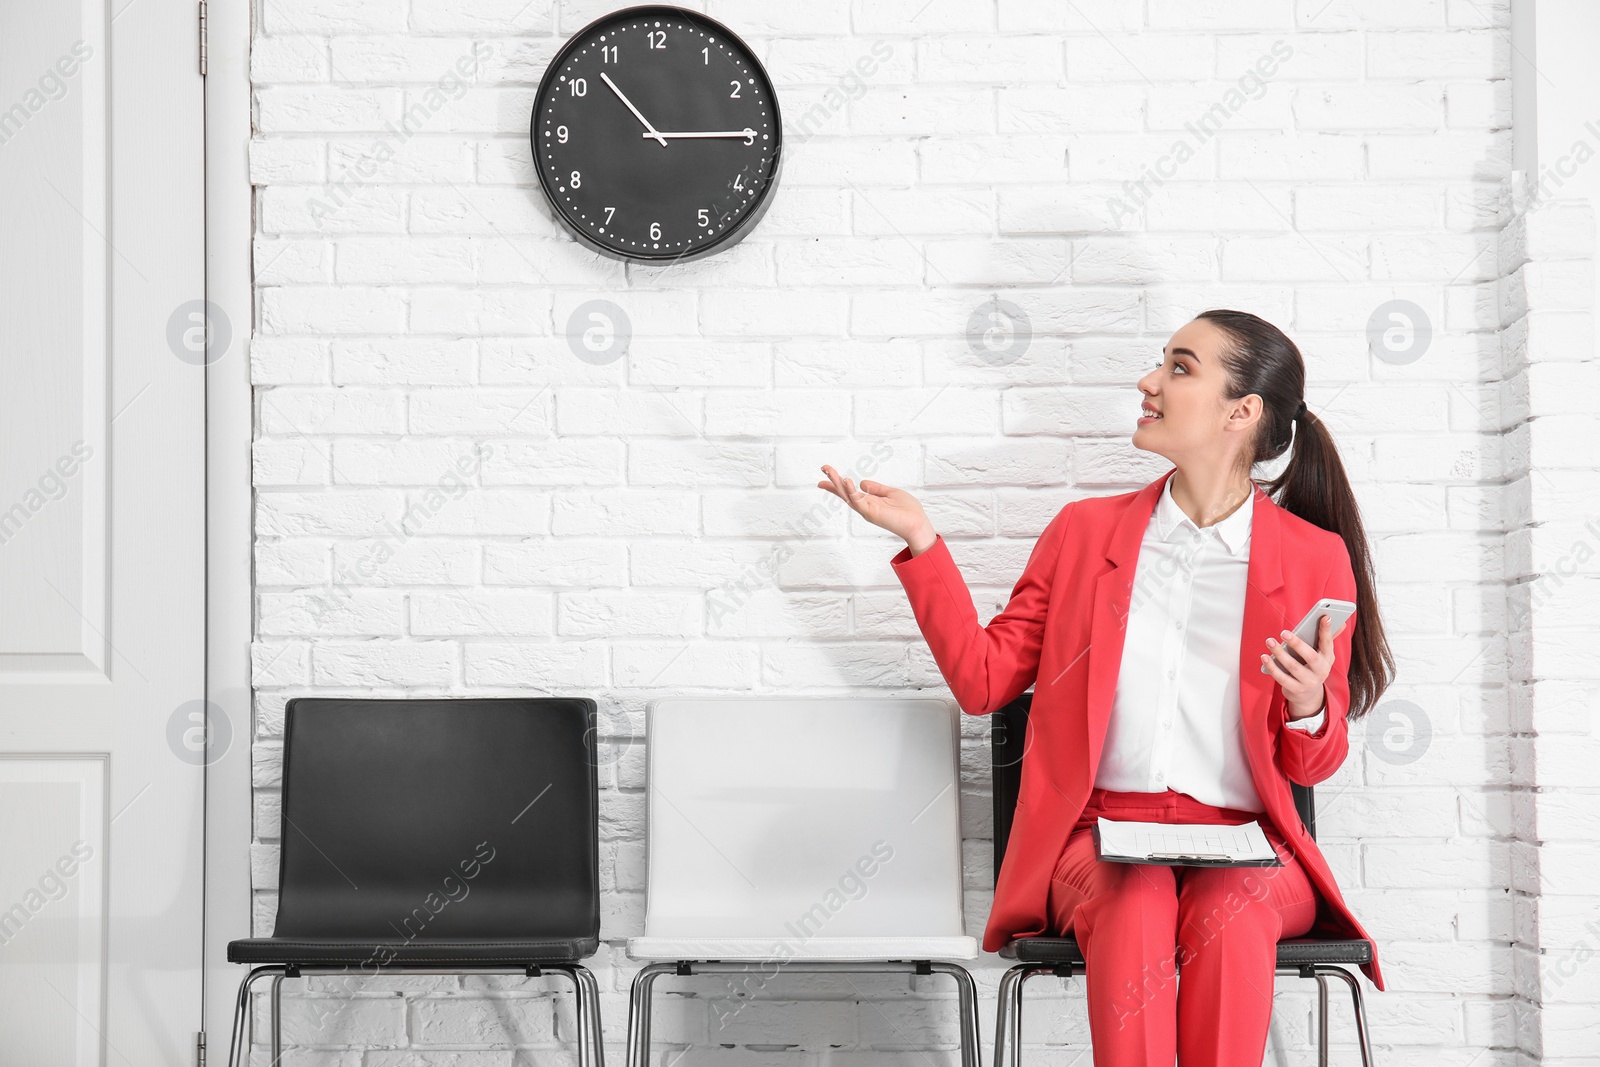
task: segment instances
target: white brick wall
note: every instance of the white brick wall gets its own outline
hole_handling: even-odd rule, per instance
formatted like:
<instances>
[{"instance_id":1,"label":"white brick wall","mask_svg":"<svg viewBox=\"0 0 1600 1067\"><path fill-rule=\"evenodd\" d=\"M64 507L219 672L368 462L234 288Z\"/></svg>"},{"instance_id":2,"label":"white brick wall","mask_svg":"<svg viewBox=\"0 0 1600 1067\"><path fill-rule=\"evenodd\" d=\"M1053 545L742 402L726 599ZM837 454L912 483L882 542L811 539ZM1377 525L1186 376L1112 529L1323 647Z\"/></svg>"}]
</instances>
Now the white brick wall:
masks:
<instances>
[{"instance_id":1,"label":"white brick wall","mask_svg":"<svg viewBox=\"0 0 1600 1067\"><path fill-rule=\"evenodd\" d=\"M256 245L256 932L272 928L282 706L294 694L592 694L636 735L649 699L694 691L945 692L887 560L900 545L814 489L819 463L876 465L872 476L916 491L951 544L986 618L1000 607L1046 520L1070 499L1142 486L1166 464L1128 446L1135 382L1172 330L1208 306L1248 308L1288 329L1309 359L1309 405L1333 426L1368 522L1400 677L1321 796L1320 840L1351 905L1380 943L1389 992L1368 991L1370 1021L1384 1063L1599 1064L1600 973L1592 778L1600 731L1592 640L1593 555L1534 608L1526 592L1576 545L1596 542L1592 338L1584 301L1593 224L1571 204L1512 221L1506 0L1077 0L825 0L696 4L739 31L763 58L781 94L789 155L771 211L746 241L708 261L633 268L583 252L551 220L529 166L526 118L540 73L562 40L613 5L484 0L260 0L254 46ZM290 1015L307 1064L507 1064L509 1041L553 1063L574 1031L555 983L415 977L368 983L355 997L320 981ZM661 999L655 1039L733 1064L954 1063L954 1005L938 980L792 979L719 1032L704 997ZM621 947L643 922L642 749L604 769L600 982L609 1055L620 1058L631 965ZM969 931L981 934L992 894L985 724L963 718L972 787L963 798ZM570 313L597 296L623 306L635 332L630 355L604 367L579 361L560 336ZM1369 355L1365 327L1377 306L1400 297L1422 307L1434 332L1423 358L1398 366ZM1033 336L1023 356L1003 366L977 356L965 337L969 315L998 296L1027 312ZM1088 1047L1080 984L1056 1002L1038 981L1024 1041L1076 1056ZM1309 1064L1314 1002L1307 982L1280 980L1273 1062ZM977 964L989 1043L998 957ZM417 506L457 470L470 485L436 508ZM792 551L769 580L761 563L786 536ZM1350 1011L1335 997L1335 1041L1350 1042ZM787 530L812 508L816 534L796 540ZM456 76L442 107L427 92ZM715 997L714 978L679 985Z\"/></svg>"},{"instance_id":2,"label":"white brick wall","mask_svg":"<svg viewBox=\"0 0 1600 1067\"><path fill-rule=\"evenodd\" d=\"M1527 1050L1545 1064L1592 1064L1600 1054L1600 902L1595 845L1600 823L1593 770L1600 758L1600 664L1593 651L1597 551L1600 547L1600 515L1595 511L1599 417L1585 400L1600 384L1600 364L1593 360L1594 213L1589 203L1537 197L1501 233L1501 306L1507 359L1505 537L1507 661L1512 743L1507 797L1484 799L1484 813L1509 800L1498 819L1510 836L1516 1004Z\"/></svg>"}]
</instances>

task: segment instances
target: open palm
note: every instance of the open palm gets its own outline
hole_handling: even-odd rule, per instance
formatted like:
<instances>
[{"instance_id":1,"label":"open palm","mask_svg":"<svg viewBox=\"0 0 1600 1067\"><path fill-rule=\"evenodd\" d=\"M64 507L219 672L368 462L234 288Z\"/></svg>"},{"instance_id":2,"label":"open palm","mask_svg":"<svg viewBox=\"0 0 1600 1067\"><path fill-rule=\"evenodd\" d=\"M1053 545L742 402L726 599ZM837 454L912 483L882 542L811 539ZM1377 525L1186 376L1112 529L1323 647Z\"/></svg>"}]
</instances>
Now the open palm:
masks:
<instances>
[{"instance_id":1,"label":"open palm","mask_svg":"<svg viewBox=\"0 0 1600 1067\"><path fill-rule=\"evenodd\" d=\"M867 521L905 539L915 553L923 550L936 539L931 523L918 499L907 491L872 480L864 480L857 485L849 478L841 475L830 465L825 464L821 467L827 478L817 483L819 487L838 496Z\"/></svg>"}]
</instances>

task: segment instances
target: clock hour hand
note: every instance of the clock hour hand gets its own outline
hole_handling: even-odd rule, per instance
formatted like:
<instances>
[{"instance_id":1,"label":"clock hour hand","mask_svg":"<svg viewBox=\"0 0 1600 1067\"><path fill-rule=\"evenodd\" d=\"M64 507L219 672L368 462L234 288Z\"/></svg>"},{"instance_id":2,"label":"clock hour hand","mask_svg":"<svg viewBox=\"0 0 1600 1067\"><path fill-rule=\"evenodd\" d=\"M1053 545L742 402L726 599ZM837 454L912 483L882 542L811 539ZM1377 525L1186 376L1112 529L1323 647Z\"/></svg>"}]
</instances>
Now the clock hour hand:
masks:
<instances>
[{"instance_id":1,"label":"clock hour hand","mask_svg":"<svg viewBox=\"0 0 1600 1067\"><path fill-rule=\"evenodd\" d=\"M653 135L664 138L751 138L755 135L751 128L735 131L707 131L646 133L642 135L648 137Z\"/></svg>"},{"instance_id":2,"label":"clock hour hand","mask_svg":"<svg viewBox=\"0 0 1600 1067\"><path fill-rule=\"evenodd\" d=\"M653 137L665 148L666 141L664 136L655 130L652 125L614 83L606 73L602 72L600 77L616 94L645 127L646 131L642 136Z\"/></svg>"}]
</instances>

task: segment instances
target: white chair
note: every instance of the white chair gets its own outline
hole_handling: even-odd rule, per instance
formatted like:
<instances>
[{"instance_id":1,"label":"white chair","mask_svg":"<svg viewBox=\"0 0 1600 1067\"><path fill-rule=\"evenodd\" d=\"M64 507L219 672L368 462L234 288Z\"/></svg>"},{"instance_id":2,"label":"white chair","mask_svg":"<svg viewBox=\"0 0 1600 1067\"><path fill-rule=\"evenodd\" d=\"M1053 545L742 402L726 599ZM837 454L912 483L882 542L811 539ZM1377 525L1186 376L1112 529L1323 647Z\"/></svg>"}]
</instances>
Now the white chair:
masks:
<instances>
[{"instance_id":1,"label":"white chair","mask_svg":"<svg viewBox=\"0 0 1600 1067\"><path fill-rule=\"evenodd\" d=\"M966 968L947 960L977 958L977 941L965 933L962 906L957 710L940 699L858 698L712 697L663 699L647 708L647 910L644 936L628 938L628 957L652 962L637 973L630 1000L627 1051L629 1067L648 1067L651 989L660 974L750 974L758 963L762 982L781 972L949 973L958 983L962 1067L980 1067L976 988Z\"/></svg>"}]
</instances>

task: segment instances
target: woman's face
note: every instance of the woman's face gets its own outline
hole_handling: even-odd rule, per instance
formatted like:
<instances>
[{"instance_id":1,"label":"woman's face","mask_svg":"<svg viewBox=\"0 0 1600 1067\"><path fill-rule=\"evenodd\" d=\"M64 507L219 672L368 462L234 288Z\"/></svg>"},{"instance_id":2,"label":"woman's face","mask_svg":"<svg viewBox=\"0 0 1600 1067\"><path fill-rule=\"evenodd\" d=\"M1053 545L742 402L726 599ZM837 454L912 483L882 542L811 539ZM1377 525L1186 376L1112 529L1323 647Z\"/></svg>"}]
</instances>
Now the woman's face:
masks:
<instances>
[{"instance_id":1,"label":"woman's face","mask_svg":"<svg viewBox=\"0 0 1600 1067\"><path fill-rule=\"evenodd\" d=\"M1255 393L1233 401L1224 400L1225 372L1219 357L1226 344L1226 335L1210 322L1196 318L1176 331L1165 346L1160 363L1137 382L1143 405L1131 440L1134 446L1172 459L1208 456L1221 460L1229 450L1241 447L1261 408L1260 399ZM1151 417L1152 409L1160 417Z\"/></svg>"}]
</instances>

